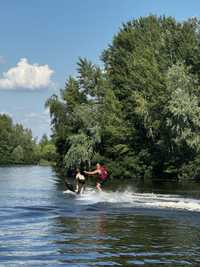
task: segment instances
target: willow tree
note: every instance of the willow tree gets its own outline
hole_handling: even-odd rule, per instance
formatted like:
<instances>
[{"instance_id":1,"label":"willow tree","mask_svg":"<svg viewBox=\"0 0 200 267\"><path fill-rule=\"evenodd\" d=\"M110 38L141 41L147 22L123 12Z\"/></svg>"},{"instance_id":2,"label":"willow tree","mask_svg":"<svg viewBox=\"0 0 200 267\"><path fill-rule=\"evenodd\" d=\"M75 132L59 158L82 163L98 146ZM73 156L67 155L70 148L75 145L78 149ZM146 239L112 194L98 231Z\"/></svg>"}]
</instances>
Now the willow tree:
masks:
<instances>
[{"instance_id":1,"label":"willow tree","mask_svg":"<svg viewBox=\"0 0 200 267\"><path fill-rule=\"evenodd\" d=\"M70 77L67 81L64 89L60 91L60 96L52 96L45 105L49 107L52 120L53 138L57 147L57 151L60 156L58 160L62 167L70 168L79 165L89 165L95 153L95 149L100 141L99 108L102 92L104 88L100 86L104 83L103 75L99 68L94 65L90 62L84 59L80 59L78 66L78 77L74 78Z\"/></svg>"},{"instance_id":2,"label":"willow tree","mask_svg":"<svg viewBox=\"0 0 200 267\"><path fill-rule=\"evenodd\" d=\"M165 131L168 133L168 137L165 143L168 144L168 157L170 154L170 161L165 164L165 172L176 172L180 177L182 170L182 166L186 166L190 162L195 159L196 156L200 154L200 138L199 134L200 130L200 106L199 89L200 89L197 77L189 72L190 68L188 68L182 63L178 63L170 68L167 74L167 89L168 95L167 102L165 108L166 113L165 116L166 123L166 127Z\"/></svg>"}]
</instances>

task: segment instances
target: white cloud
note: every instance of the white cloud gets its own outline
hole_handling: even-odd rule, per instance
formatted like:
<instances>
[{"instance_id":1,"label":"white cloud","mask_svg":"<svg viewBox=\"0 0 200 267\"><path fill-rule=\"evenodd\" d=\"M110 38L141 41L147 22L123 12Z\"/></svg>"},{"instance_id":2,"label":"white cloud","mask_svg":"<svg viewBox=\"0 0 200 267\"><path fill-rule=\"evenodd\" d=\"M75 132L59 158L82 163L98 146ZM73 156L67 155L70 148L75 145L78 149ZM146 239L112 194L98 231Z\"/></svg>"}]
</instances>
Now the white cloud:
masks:
<instances>
[{"instance_id":1,"label":"white cloud","mask_svg":"<svg viewBox=\"0 0 200 267\"><path fill-rule=\"evenodd\" d=\"M26 58L21 58L20 60L15 67L11 68L6 72L3 73L2 78L0 78L0 89L18 89L37 90L42 88L46 88L53 85L53 83L51 80L51 76L53 75L54 71L50 69L48 65L30 64Z\"/></svg>"},{"instance_id":2,"label":"white cloud","mask_svg":"<svg viewBox=\"0 0 200 267\"><path fill-rule=\"evenodd\" d=\"M9 117L13 117L12 113L5 111L0 111L0 115L8 115Z\"/></svg>"}]
</instances>

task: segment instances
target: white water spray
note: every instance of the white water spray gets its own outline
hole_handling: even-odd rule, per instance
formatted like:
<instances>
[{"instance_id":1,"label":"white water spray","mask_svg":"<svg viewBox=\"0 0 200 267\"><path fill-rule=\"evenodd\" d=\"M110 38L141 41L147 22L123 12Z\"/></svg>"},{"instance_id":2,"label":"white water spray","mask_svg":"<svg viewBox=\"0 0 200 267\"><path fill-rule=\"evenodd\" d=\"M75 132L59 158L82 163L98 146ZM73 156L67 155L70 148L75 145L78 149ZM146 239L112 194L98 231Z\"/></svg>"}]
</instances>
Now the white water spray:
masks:
<instances>
[{"instance_id":1,"label":"white water spray","mask_svg":"<svg viewBox=\"0 0 200 267\"><path fill-rule=\"evenodd\" d=\"M116 191L118 192L98 192L94 189L88 188L83 195L77 196L76 199L78 201L83 205L87 205L99 203L118 203L122 207L150 208L167 209L173 209L186 210L191 211L200 212L200 200L191 198L188 198L178 195L156 194L152 193L136 193L130 190L127 190L122 192Z\"/></svg>"}]
</instances>

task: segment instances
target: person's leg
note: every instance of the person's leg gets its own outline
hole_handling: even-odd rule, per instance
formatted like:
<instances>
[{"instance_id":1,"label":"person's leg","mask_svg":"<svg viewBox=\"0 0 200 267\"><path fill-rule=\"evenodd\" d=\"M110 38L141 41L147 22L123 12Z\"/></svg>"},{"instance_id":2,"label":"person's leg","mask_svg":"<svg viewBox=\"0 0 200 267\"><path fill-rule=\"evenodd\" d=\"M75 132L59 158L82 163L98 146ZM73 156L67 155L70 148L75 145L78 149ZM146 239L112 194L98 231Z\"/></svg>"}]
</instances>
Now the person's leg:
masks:
<instances>
[{"instance_id":1,"label":"person's leg","mask_svg":"<svg viewBox=\"0 0 200 267\"><path fill-rule=\"evenodd\" d=\"M82 193L84 193L86 186L85 181L82 187Z\"/></svg>"},{"instance_id":2,"label":"person's leg","mask_svg":"<svg viewBox=\"0 0 200 267\"><path fill-rule=\"evenodd\" d=\"M76 193L79 194L80 194L81 186L81 184L79 180L77 183L77 188Z\"/></svg>"},{"instance_id":3,"label":"person's leg","mask_svg":"<svg viewBox=\"0 0 200 267\"><path fill-rule=\"evenodd\" d=\"M84 190L84 185L85 184L81 183L80 188L80 194L82 194Z\"/></svg>"},{"instance_id":4,"label":"person's leg","mask_svg":"<svg viewBox=\"0 0 200 267\"><path fill-rule=\"evenodd\" d=\"M85 182L83 181L79 181L79 185L78 194L82 194L84 192L85 188Z\"/></svg>"},{"instance_id":5,"label":"person's leg","mask_svg":"<svg viewBox=\"0 0 200 267\"><path fill-rule=\"evenodd\" d=\"M79 185L77 181L76 186L75 192L78 193L79 189Z\"/></svg>"},{"instance_id":6,"label":"person's leg","mask_svg":"<svg viewBox=\"0 0 200 267\"><path fill-rule=\"evenodd\" d=\"M98 182L97 181L96 188L100 191L102 191L101 186L102 185Z\"/></svg>"}]
</instances>

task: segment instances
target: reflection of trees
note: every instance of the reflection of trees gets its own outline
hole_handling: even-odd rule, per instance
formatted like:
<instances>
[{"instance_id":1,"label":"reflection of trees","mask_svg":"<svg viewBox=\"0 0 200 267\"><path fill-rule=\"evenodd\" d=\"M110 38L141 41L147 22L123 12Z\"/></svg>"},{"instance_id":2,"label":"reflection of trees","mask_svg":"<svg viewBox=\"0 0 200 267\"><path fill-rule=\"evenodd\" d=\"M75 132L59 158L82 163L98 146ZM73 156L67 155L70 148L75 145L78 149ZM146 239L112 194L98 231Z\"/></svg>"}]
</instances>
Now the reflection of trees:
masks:
<instances>
[{"instance_id":1,"label":"reflection of trees","mask_svg":"<svg viewBox=\"0 0 200 267\"><path fill-rule=\"evenodd\" d=\"M159 262L161 260L169 263L175 261L187 260L190 247L194 249L194 245L199 243L199 233L194 238L194 231L189 232L186 237L187 228L177 224L176 220L167 219L163 217L159 217L143 215L130 215L124 214L116 215L114 214L110 215L103 213L99 213L95 215L89 212L86 214L81 214L74 218L61 216L55 219L56 226L54 235L59 238L53 241L59 248L59 252L62 259L71 259L71 263L92 263L98 266L98 262L111 262L122 266L126 266L130 260L130 262L138 261L142 262L155 261Z\"/></svg>"},{"instance_id":2,"label":"reflection of trees","mask_svg":"<svg viewBox=\"0 0 200 267\"><path fill-rule=\"evenodd\" d=\"M55 223L57 226L54 231L54 235L59 238L53 241L59 248L59 252L62 258L66 255L66 262L73 254L73 264L81 261L95 260L100 257L101 253L103 253L106 248L107 244L107 216L104 214L99 214L96 216L92 216L88 217L88 216L70 217L59 217L55 219ZM60 239L61 235L63 237Z\"/></svg>"},{"instance_id":3,"label":"reflection of trees","mask_svg":"<svg viewBox=\"0 0 200 267\"><path fill-rule=\"evenodd\" d=\"M101 236L106 236L107 234L107 230L108 220L106 215L102 213L97 217L97 233Z\"/></svg>"},{"instance_id":4,"label":"reflection of trees","mask_svg":"<svg viewBox=\"0 0 200 267\"><path fill-rule=\"evenodd\" d=\"M56 218L57 222L55 223L59 226L60 232L66 237L66 241L69 234L70 237L73 233L74 237L72 241L74 240L75 242L80 241L83 239L88 241L89 243L91 239L93 244L102 240L103 240L107 233L107 216L104 214L99 214L96 216L92 216L88 218L87 216L73 217L74 218L68 217L60 217Z\"/></svg>"}]
</instances>

